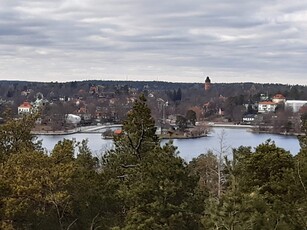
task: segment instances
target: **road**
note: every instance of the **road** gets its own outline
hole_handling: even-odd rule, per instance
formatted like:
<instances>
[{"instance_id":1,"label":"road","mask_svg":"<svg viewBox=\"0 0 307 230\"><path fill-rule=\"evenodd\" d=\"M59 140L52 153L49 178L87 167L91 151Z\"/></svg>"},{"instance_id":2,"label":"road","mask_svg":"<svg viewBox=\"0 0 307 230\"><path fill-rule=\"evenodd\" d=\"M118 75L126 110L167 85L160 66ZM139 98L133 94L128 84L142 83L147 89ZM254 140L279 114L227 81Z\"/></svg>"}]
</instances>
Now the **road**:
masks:
<instances>
[{"instance_id":1,"label":"road","mask_svg":"<svg viewBox=\"0 0 307 230\"><path fill-rule=\"evenodd\" d=\"M108 125L103 125L89 126L79 127L78 130L79 128L78 132L81 133L101 133L108 129L122 128L122 124L112 124Z\"/></svg>"}]
</instances>

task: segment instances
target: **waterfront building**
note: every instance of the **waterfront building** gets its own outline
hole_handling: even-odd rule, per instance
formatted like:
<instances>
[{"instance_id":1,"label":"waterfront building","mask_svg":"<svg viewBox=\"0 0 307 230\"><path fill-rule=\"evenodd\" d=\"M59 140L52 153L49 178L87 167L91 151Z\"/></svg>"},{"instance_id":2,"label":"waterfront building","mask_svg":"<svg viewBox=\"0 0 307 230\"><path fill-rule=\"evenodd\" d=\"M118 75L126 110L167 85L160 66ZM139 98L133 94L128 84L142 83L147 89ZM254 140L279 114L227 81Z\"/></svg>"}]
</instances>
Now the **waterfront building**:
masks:
<instances>
[{"instance_id":1,"label":"waterfront building","mask_svg":"<svg viewBox=\"0 0 307 230\"><path fill-rule=\"evenodd\" d=\"M250 124L254 123L255 119L257 116L256 114L246 114L248 115L244 115L242 119L243 123L246 124Z\"/></svg>"},{"instance_id":2,"label":"waterfront building","mask_svg":"<svg viewBox=\"0 0 307 230\"><path fill-rule=\"evenodd\" d=\"M307 100L287 100L285 103L285 107L291 109L292 109L293 112L299 112L300 108L304 106L305 105L307 105Z\"/></svg>"},{"instance_id":3,"label":"waterfront building","mask_svg":"<svg viewBox=\"0 0 307 230\"><path fill-rule=\"evenodd\" d=\"M258 111L259 113L263 113L274 112L278 104L271 101L262 101L258 103Z\"/></svg>"}]
</instances>

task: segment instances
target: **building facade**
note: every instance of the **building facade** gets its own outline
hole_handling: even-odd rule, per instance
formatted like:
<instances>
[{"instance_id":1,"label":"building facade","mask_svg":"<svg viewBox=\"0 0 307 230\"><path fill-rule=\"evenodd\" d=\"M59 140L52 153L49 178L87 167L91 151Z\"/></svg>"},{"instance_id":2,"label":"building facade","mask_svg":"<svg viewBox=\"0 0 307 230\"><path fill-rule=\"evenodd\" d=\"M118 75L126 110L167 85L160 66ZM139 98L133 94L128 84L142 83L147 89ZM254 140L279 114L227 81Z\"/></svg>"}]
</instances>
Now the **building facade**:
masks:
<instances>
[{"instance_id":1,"label":"building facade","mask_svg":"<svg viewBox=\"0 0 307 230\"><path fill-rule=\"evenodd\" d=\"M27 102L25 102L18 107L18 112L19 116L20 114L24 114L31 113L32 111L32 107L30 103L26 101Z\"/></svg>"},{"instance_id":2,"label":"building facade","mask_svg":"<svg viewBox=\"0 0 307 230\"><path fill-rule=\"evenodd\" d=\"M263 113L274 112L277 106L277 103L275 103L271 101L261 101L263 102L259 102L258 107L258 111L259 113Z\"/></svg>"},{"instance_id":3,"label":"building facade","mask_svg":"<svg viewBox=\"0 0 307 230\"><path fill-rule=\"evenodd\" d=\"M305 105L307 105L307 101L305 100L287 100L285 103L285 107L288 109L292 109L293 112L299 112L300 108L304 106Z\"/></svg>"},{"instance_id":4,"label":"building facade","mask_svg":"<svg viewBox=\"0 0 307 230\"><path fill-rule=\"evenodd\" d=\"M206 91L210 90L212 85L211 86L211 81L209 77L207 76L206 80L205 81L205 86L204 84L205 91Z\"/></svg>"}]
</instances>

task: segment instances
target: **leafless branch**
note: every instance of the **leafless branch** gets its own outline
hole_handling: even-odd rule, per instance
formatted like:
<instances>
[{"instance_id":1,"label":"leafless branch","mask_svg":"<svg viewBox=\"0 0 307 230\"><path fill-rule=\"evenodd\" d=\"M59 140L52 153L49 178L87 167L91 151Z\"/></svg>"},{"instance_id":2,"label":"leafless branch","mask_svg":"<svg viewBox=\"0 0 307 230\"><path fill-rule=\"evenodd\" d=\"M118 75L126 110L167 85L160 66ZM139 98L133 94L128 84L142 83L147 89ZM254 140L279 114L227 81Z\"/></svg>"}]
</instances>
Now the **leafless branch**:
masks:
<instances>
[{"instance_id":1,"label":"leafless branch","mask_svg":"<svg viewBox=\"0 0 307 230\"><path fill-rule=\"evenodd\" d=\"M134 168L138 166L139 165L127 165L121 164L121 167L126 168Z\"/></svg>"},{"instance_id":2,"label":"leafless branch","mask_svg":"<svg viewBox=\"0 0 307 230\"><path fill-rule=\"evenodd\" d=\"M298 171L297 169L299 179L301 184L303 188L305 193L306 193L306 188L302 180L300 172L300 163L298 160Z\"/></svg>"},{"instance_id":3,"label":"leafless branch","mask_svg":"<svg viewBox=\"0 0 307 230\"><path fill-rule=\"evenodd\" d=\"M96 220L99 216L100 215L99 211L96 216L92 219L91 223L90 230L94 230L98 228L95 228Z\"/></svg>"},{"instance_id":4,"label":"leafless branch","mask_svg":"<svg viewBox=\"0 0 307 230\"><path fill-rule=\"evenodd\" d=\"M72 225L76 223L75 222L79 219L77 217L75 220L71 222L69 226L68 225L67 230L69 230L71 226L74 226Z\"/></svg>"},{"instance_id":5,"label":"leafless branch","mask_svg":"<svg viewBox=\"0 0 307 230\"><path fill-rule=\"evenodd\" d=\"M124 175L117 176L117 178L122 179L126 179L124 178L128 177L128 174L124 174Z\"/></svg>"}]
</instances>

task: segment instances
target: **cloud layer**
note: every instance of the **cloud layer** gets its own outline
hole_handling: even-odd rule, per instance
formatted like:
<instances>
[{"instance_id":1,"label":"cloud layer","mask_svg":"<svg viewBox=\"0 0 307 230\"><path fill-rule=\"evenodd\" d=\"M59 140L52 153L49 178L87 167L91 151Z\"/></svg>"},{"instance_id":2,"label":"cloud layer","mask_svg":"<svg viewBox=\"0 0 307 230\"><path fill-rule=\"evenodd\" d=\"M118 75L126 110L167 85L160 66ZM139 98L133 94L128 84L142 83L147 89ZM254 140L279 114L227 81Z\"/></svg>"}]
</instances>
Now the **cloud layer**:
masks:
<instances>
[{"instance_id":1,"label":"cloud layer","mask_svg":"<svg viewBox=\"0 0 307 230\"><path fill-rule=\"evenodd\" d=\"M260 0L256 1L228 0L155 1L151 0L55 0L51 1L35 0L20 1L0 0L0 79L8 80L13 79L43 81L64 81L94 79L158 80L184 82L203 82L205 76L209 75L216 82L240 82L245 81L287 83L292 84L307 84L306 76L307 44L307 2L299 0Z\"/></svg>"}]
</instances>

